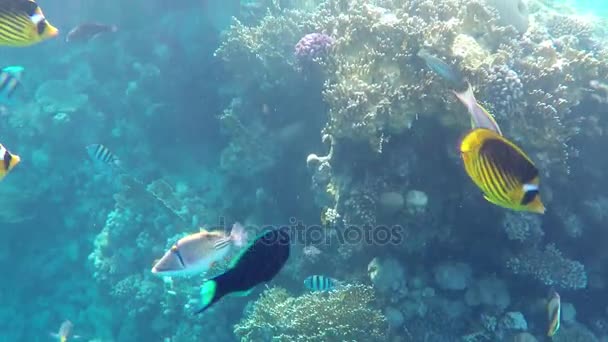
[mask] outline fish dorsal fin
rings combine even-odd
[[[243,256],[251,247],[259,237],[259,236],[251,242],[240,250],[230,262],[228,268],[230,269],[234,268]]]
[[[37,3],[31,0],[15,0],[17,1],[12,1],[14,4],[14,9],[23,12],[29,16],[33,16],[37,13],[38,7]]]

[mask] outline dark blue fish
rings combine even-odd
[[[440,76],[441,78],[450,83],[450,88],[461,91],[467,88],[467,82],[465,77],[455,68],[451,66],[439,58],[433,55],[426,50],[422,48],[418,53],[418,57],[424,60],[428,68]]]
[[[338,281],[332,278],[321,275],[313,275],[306,278],[304,282],[305,287],[314,292],[321,291],[331,291],[339,285]]]
[[[270,281],[276,276],[289,258],[290,250],[290,239],[288,228],[282,228],[270,231],[260,236],[252,243],[238,256],[233,261],[226,272],[207,281],[201,286],[201,301],[202,307],[195,313],[198,314],[203,312],[226,295],[231,294],[247,293],[257,285]]]

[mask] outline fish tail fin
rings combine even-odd
[[[237,247],[241,247],[247,244],[248,237],[244,226],[238,222],[236,222],[233,226],[231,232],[230,237]]]
[[[217,282],[214,280],[208,280],[201,286],[200,295],[201,307],[194,313],[197,315],[203,313],[207,309],[208,309],[211,304],[218,300],[217,295]]]
[[[474,95],[473,90],[470,84],[471,83],[467,83],[467,87],[465,91],[461,92],[456,92],[458,91],[452,90],[454,94],[466,108],[470,110],[471,109],[475,107],[477,103],[477,101]]]

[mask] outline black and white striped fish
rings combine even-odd
[[[304,280],[304,284],[306,288],[313,292],[322,291],[330,291],[334,289],[341,284],[335,279],[321,275],[311,275]]]
[[[4,68],[0,71],[0,102],[5,102],[9,100],[17,89],[21,82],[21,76],[23,71],[23,67],[17,66],[12,66]]]
[[[108,148],[101,144],[94,144],[86,146],[87,152],[92,159],[100,163],[105,164],[110,166],[121,167],[121,162]]]

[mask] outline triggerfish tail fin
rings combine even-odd
[[[472,88],[469,84],[466,90],[462,92],[453,91],[454,94],[467,109],[471,117],[472,128],[484,128],[492,130],[496,132],[501,135],[503,135],[498,125],[493,116],[489,113],[480,105],[478,103],[474,95]]]
[[[231,240],[232,240],[237,247],[242,247],[246,245],[247,243],[248,238],[247,233],[244,226],[238,222],[236,222],[233,226],[230,235]]]

